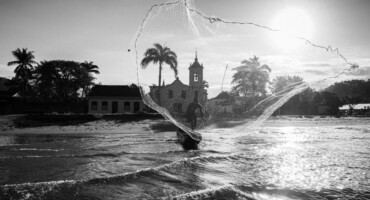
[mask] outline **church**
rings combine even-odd
[[[185,112],[188,105],[196,98],[201,105],[205,104],[207,100],[207,91],[204,86],[203,71],[203,64],[200,64],[196,53],[194,62],[190,64],[189,69],[189,85],[184,84],[177,76],[175,81],[170,84],[166,85],[162,85],[160,91],[160,96],[159,93],[158,86],[150,86],[150,96],[157,104],[167,108],[170,112],[174,112],[181,113]],[[160,98],[160,103],[158,102]]]

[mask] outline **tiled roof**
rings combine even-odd
[[[97,85],[93,87],[88,97],[141,97],[140,91],[138,87],[134,87],[125,85]]]

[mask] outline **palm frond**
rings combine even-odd
[[[19,61],[10,61],[12,62],[8,62],[7,65],[10,66],[20,64]]]

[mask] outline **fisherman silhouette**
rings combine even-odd
[[[203,116],[204,116],[203,112],[202,111],[202,107],[198,102],[198,98],[195,97],[192,103],[190,103],[187,107],[186,112],[186,116],[187,122],[191,123],[190,124],[190,128],[193,130],[195,129],[196,125],[197,118],[196,115],[196,110],[199,109],[201,116],[202,120],[204,120]]]

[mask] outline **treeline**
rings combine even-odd
[[[57,60],[43,61],[37,63],[33,54],[34,52],[19,48],[12,52],[15,59],[14,61],[8,62],[8,66],[15,66],[14,72],[15,76],[8,83],[12,90],[17,91],[16,96],[25,101],[29,102],[56,103],[68,105],[72,103],[76,103],[84,100],[89,91],[94,84],[95,79],[94,74],[99,74],[99,67],[91,62],[86,61],[81,63],[75,61]]]
[[[5,84],[11,89],[7,92],[16,98],[7,98],[5,107],[0,108],[2,113],[34,113],[57,112],[70,112],[83,113],[87,111],[86,96],[94,84],[95,79],[94,74],[99,74],[99,67],[92,62],[81,62],[61,60],[45,60],[38,63],[35,60],[34,52],[26,49],[18,49],[11,52],[16,60],[8,62],[8,66],[15,66],[14,73],[14,77]]]
[[[366,80],[352,80],[340,82],[334,84],[326,88],[321,91],[316,91],[310,88],[301,93],[296,95],[283,105],[276,113],[277,114],[307,115],[312,115],[321,114],[319,111],[320,107],[323,109],[327,109],[326,112],[327,114],[334,115],[338,114],[339,108],[340,106],[348,104],[370,103],[370,79]]]
[[[272,70],[269,66],[261,64],[258,57],[253,57],[242,61],[240,66],[233,69],[235,71],[232,82],[234,85],[230,92],[222,92],[215,99],[225,99],[219,104],[223,106],[233,106],[233,114],[241,114],[245,113],[251,116],[257,116],[263,113],[267,107],[268,107],[290,93],[300,88],[306,88],[307,86],[303,79],[298,76],[278,76],[269,82],[269,76]],[[295,95],[274,112],[275,115],[314,115],[323,114],[334,115],[338,114],[339,107],[346,104],[370,103],[370,78],[368,81],[362,80],[353,80],[336,83],[323,90],[319,91],[309,88]]]

